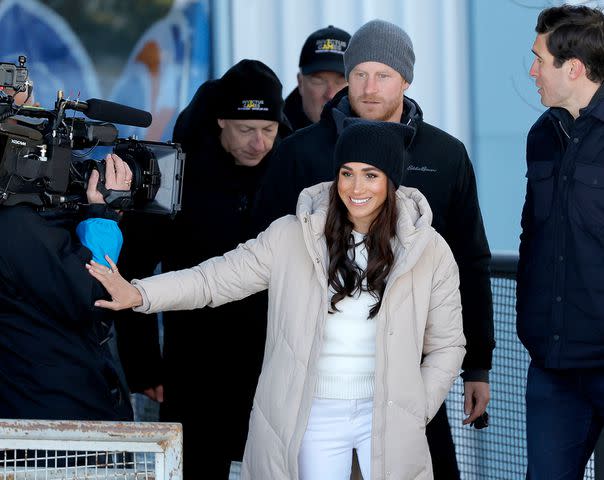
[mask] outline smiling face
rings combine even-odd
[[[534,78],[541,98],[541,103],[547,107],[559,107],[570,109],[572,94],[572,86],[568,76],[569,61],[564,62],[559,68],[554,65],[554,57],[549,51],[547,47],[547,34],[538,34],[532,48],[535,58],[530,69],[530,76]]]
[[[350,73],[348,80],[349,84],[348,97],[354,112],[361,118],[373,120],[400,122],[403,111],[403,96],[409,84],[397,71],[382,63],[370,61],[357,64]]]
[[[355,162],[350,162],[342,165],[338,173],[337,184],[338,194],[348,211],[348,218],[353,224],[354,230],[360,233],[367,233],[372,223],[380,212],[387,197],[388,189],[388,178],[384,172],[370,164]]]
[[[272,148],[278,132],[278,122],[265,120],[251,120],[217,119],[218,123],[221,129],[220,138],[221,144],[225,151],[231,154],[235,160],[235,164],[245,166],[252,167],[258,165],[269,152]]]

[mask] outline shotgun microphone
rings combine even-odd
[[[71,109],[82,112],[90,119],[102,121],[146,128],[151,125],[152,119],[151,113],[124,105],[117,103],[93,98],[85,101],[74,101],[68,100],[64,101],[65,107]]]

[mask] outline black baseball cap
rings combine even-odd
[[[321,71],[331,71],[343,74],[343,76],[345,72],[344,68],[343,55],[348,45],[351,35],[347,32],[331,25],[327,27],[313,32],[306,40],[302,49],[300,57],[299,66],[303,76]]]

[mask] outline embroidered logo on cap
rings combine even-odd
[[[262,100],[242,100],[242,105],[236,110],[241,111],[268,111],[268,108],[263,106],[265,102]]]
[[[315,53],[332,53],[339,54],[343,55],[347,45],[347,42],[345,41],[334,39],[322,39],[316,41],[316,46]]]

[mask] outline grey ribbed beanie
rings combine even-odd
[[[411,40],[407,33],[395,24],[381,20],[372,20],[363,25],[352,37],[344,54],[345,74],[347,80],[354,67],[360,63],[371,61],[379,62],[389,66],[401,74],[406,81],[411,83],[413,79],[413,72],[415,57]]]

